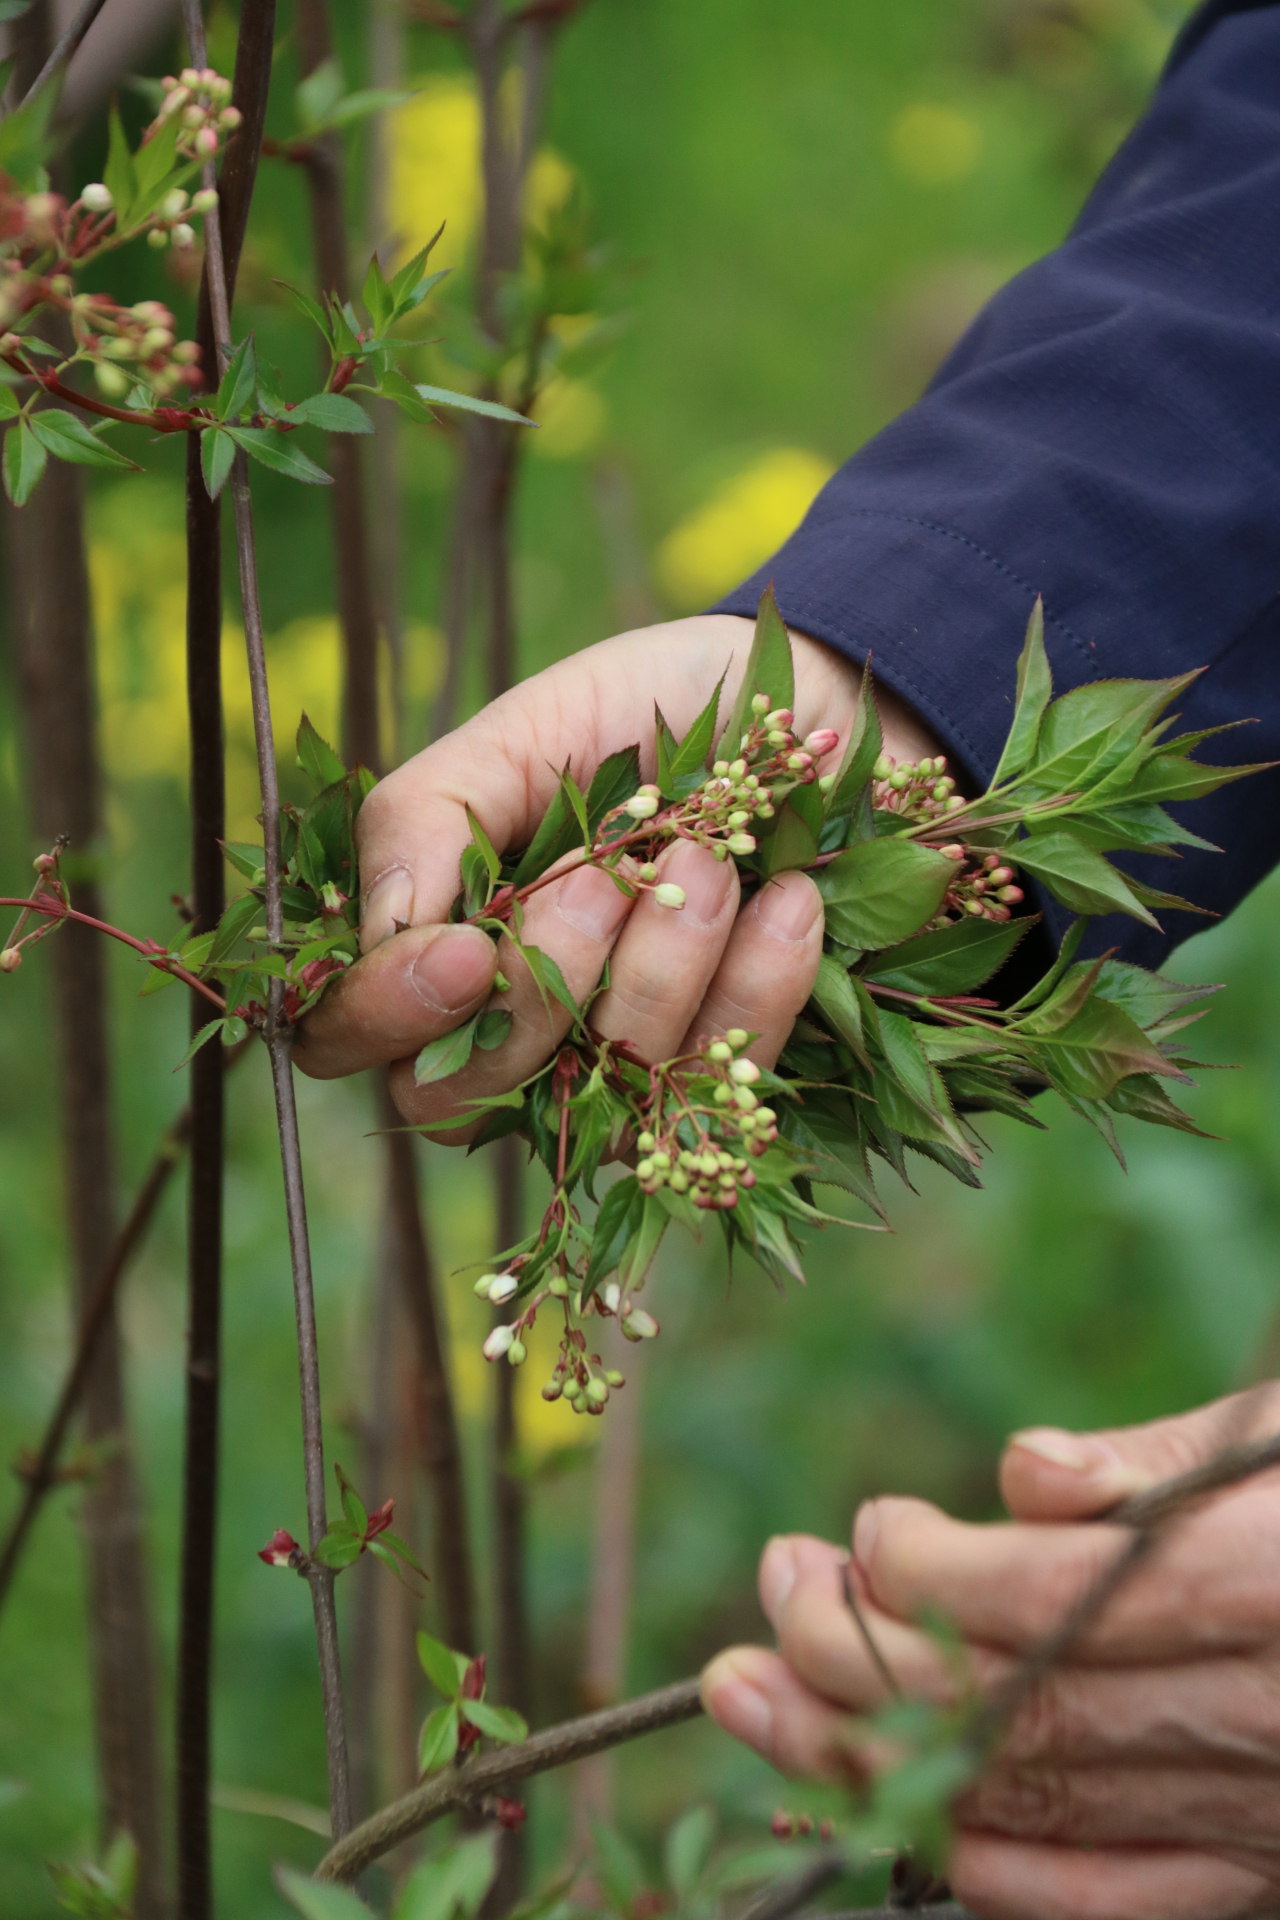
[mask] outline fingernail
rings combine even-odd
[[[414,879],[405,867],[392,867],[379,876],[366,897],[361,931],[362,949],[368,951],[392,935],[411,918],[414,900]]]
[[[582,866],[570,874],[556,892],[556,907],[560,918],[588,937],[600,942],[611,941],[627,915],[631,902],[605,874],[594,867]]]
[[[710,852],[687,841],[679,845],[663,864],[661,878],[680,886],[685,894],[685,905],[676,918],[708,929],[720,918],[734,881],[732,862],[718,862]]]
[[[853,1548],[855,1560],[864,1572],[869,1572],[880,1523],[878,1508],[876,1501],[865,1501],[859,1508],[855,1517],[853,1532]]]
[[[759,1750],[769,1750],[772,1744],[773,1712],[769,1701],[753,1686],[738,1676],[728,1660],[721,1660],[713,1663],[704,1676],[702,1691],[705,1705],[718,1724],[734,1737]]]
[[[788,1541],[782,1537],[774,1537],[767,1544],[762,1555],[759,1574],[759,1589],[762,1607],[771,1625],[777,1628],[780,1615],[795,1584],[796,1570],[794,1555]]]
[[[1070,1471],[1083,1472],[1099,1464],[1096,1454],[1084,1440],[1068,1431],[1046,1427],[1040,1427],[1016,1432],[1009,1437],[1008,1446],[1019,1448],[1053,1465]]]
[[[408,976],[415,992],[424,1004],[432,1010],[446,1015],[458,1013],[489,990],[496,964],[496,950],[486,935],[477,928],[447,927],[440,929],[435,939],[417,954]]]
[[[754,910],[758,922],[769,935],[782,942],[799,943],[807,936],[818,920],[822,910],[822,900],[815,885],[805,875],[792,875],[784,882],[772,882],[764,886],[757,895]]]

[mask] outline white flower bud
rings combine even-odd
[[[609,1282],[600,1291],[600,1297],[607,1311],[612,1314],[617,1313],[621,1299],[621,1290],[617,1282]]]
[[[165,219],[176,220],[187,207],[189,197],[185,190],[176,187],[164,195],[161,201],[161,213]]]
[[[755,1084],[760,1078],[760,1069],[756,1063],[746,1058],[735,1059],[729,1070],[730,1078],[739,1085],[747,1086]]]
[[[726,1039],[713,1041],[706,1050],[708,1059],[721,1063],[730,1061],[733,1056],[733,1048]]]
[[[622,1324],[624,1330],[643,1339],[655,1337],[659,1332],[659,1323],[650,1315],[642,1309],[633,1309]]]
[[[635,819],[640,821],[652,818],[658,811],[658,800],[651,795],[638,792],[624,803],[624,810]]]
[[[684,890],[674,883],[664,882],[655,888],[653,897],[660,906],[675,910],[683,908],[686,896]]]
[[[113,197],[110,191],[103,183],[96,182],[88,185],[83,189],[80,197],[82,204],[92,212],[104,212],[112,209],[114,204]]]
[[[194,230],[189,223],[184,222],[176,225],[172,230],[172,238],[175,248],[184,249],[189,247],[193,244],[195,237]]]
[[[15,972],[22,963],[22,955],[20,949],[13,947],[6,947],[0,953],[0,971],[7,973]]]
[[[736,856],[746,856],[755,852],[757,843],[753,835],[743,832],[736,832],[730,836],[726,844],[729,852]]]
[[[488,1291],[488,1298],[493,1305],[500,1305],[511,1298],[518,1290],[518,1282],[513,1274],[506,1273],[493,1278]]]
[[[147,235],[147,245],[156,250],[164,250],[168,245],[168,234],[161,228],[152,228]]]
[[[474,1291],[477,1297],[488,1299],[490,1288],[498,1278],[497,1274],[488,1273],[480,1276],[474,1284]]]
[[[218,192],[212,188],[206,188],[198,191],[194,196],[191,203],[191,213],[203,216],[211,212],[218,206]]]
[[[483,1344],[482,1353],[487,1360],[492,1361],[504,1356],[511,1346],[515,1337],[512,1329],[508,1324],[493,1329]]]
[[[516,1337],[510,1342],[506,1354],[509,1366],[516,1367],[524,1363],[527,1357],[527,1350],[523,1342]]]

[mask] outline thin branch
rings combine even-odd
[[[349,1883],[369,1864],[449,1812],[476,1805],[513,1784],[663,1728],[696,1718],[702,1711],[698,1679],[689,1679],[602,1711],[577,1718],[534,1735],[525,1742],[484,1755],[464,1767],[449,1769],[360,1824],[324,1857],[316,1870],[317,1879]]]
[[[49,895],[28,897],[0,896],[0,906],[17,908],[25,912],[38,912],[52,919],[77,924],[113,938],[130,947],[159,970],[170,974],[204,996],[220,1012],[225,1011],[225,999],[212,988],[171,958],[166,951],[98,917],[75,908]]]
[[[848,1870],[848,1860],[843,1848],[833,1847],[816,1853],[805,1865],[792,1874],[776,1879],[763,1888],[738,1916],[738,1920],[785,1920]]]
[[[83,4],[52,50],[38,74],[19,104],[24,107],[59,70],[68,65],[105,5],[105,0],[83,0]]]

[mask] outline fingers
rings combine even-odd
[[[801,872],[790,872],[766,883],[740,915],[702,1004],[683,1037],[680,1051],[691,1047],[700,1035],[721,1034],[736,1026],[757,1035],[747,1052],[760,1066],[773,1067],[812,989],[822,951],[823,917],[822,900],[812,880]]]
[[[709,851],[685,840],[672,847],[659,864],[660,879],[682,887],[686,904],[678,911],[658,905],[652,893],[641,894],[610,960],[610,984],[593,1005],[591,1023],[606,1039],[626,1041],[649,1063],[676,1055],[693,1013],[701,1003],[717,969],[734,926],[740,887],[732,861],[718,862]]]
[[[1206,1768],[1008,1766],[996,1765],[964,1794],[957,1811],[963,1825],[1013,1837],[1069,1845],[1183,1844],[1215,1849],[1248,1846],[1275,1834],[1280,1805],[1280,1786],[1273,1777],[1247,1776]]]
[[[491,990],[497,959],[493,942],[478,929],[462,926],[423,926],[409,930],[369,954],[330,987],[313,1013],[297,1028],[293,1052],[298,1067],[314,1078],[331,1078],[417,1054],[421,1047],[449,1032],[483,1005]]]
[[[964,1830],[958,1837],[946,1870],[956,1899],[985,1920],[1233,1920],[1274,1908],[1275,1888],[1262,1874],[1198,1851],[1172,1847],[1093,1852],[1003,1839]]]
[[[492,1051],[474,1050],[465,1069],[439,1082],[420,1087],[414,1083],[412,1059],[404,1059],[392,1070],[391,1088],[398,1107],[411,1123],[428,1126],[464,1111],[468,1101],[509,1090],[537,1071],[569,1029],[572,1015],[553,995],[548,1008],[529,967],[506,937],[496,948],[496,962],[511,985],[493,999],[493,1006],[511,1011],[513,1024],[503,1044]],[[578,867],[530,897],[524,915],[523,944],[544,951],[557,962],[571,995],[580,1003],[596,985],[616,937],[633,909],[633,899],[622,893],[605,873],[588,867]],[[474,1127],[450,1130],[443,1138],[464,1145],[481,1123]]]
[[[787,1775],[846,1780],[863,1778],[865,1771],[859,1764],[847,1715],[803,1686],[780,1656],[758,1647],[746,1646],[730,1649],[711,1662],[702,1675],[702,1699],[707,1712],[726,1731]]]
[[[1190,1413],[1134,1427],[1081,1435],[1054,1428],[1033,1428],[1011,1436],[1000,1466],[1001,1490],[1011,1513],[1022,1519],[1073,1519],[1103,1512],[1118,1500],[1201,1465],[1228,1444],[1274,1432],[1280,1425],[1280,1407],[1274,1387],[1229,1397]]]

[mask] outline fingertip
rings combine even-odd
[[[1048,1427],[1036,1427],[1013,1433],[1006,1444],[999,1471],[1001,1493],[1010,1512],[1020,1518],[1075,1518],[1104,1509],[1155,1484],[1156,1475],[1134,1460],[1126,1460],[1108,1438]]]
[[[705,1712],[728,1734],[768,1756],[771,1749],[774,1723],[773,1706],[765,1691],[771,1666],[780,1664],[778,1657],[758,1648],[743,1646],[727,1650],[714,1658],[703,1671],[699,1685]]]

